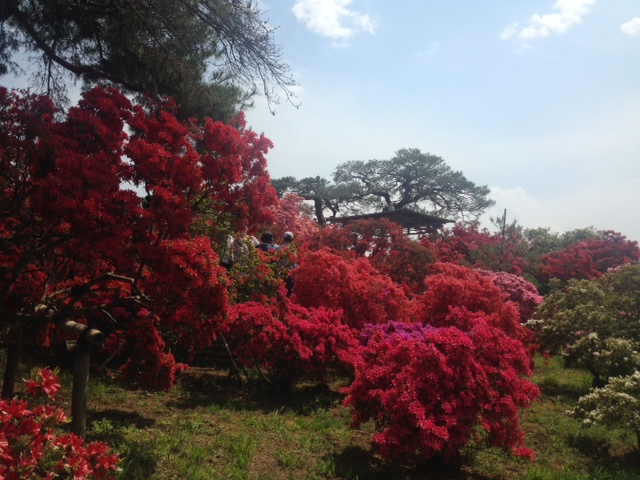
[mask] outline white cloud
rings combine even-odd
[[[595,4],[595,0],[557,0],[552,8],[558,12],[541,15],[536,14],[532,16],[528,25],[521,29],[518,37],[522,40],[528,41],[547,37],[552,34],[560,34],[565,33],[574,26],[582,22],[582,18],[588,13],[591,5]],[[501,33],[500,38],[506,40],[513,37],[516,33],[519,27],[517,23],[512,23]]]
[[[626,23],[622,24],[620,28],[621,28],[622,32],[631,37],[640,36],[640,17],[636,17]]]
[[[376,25],[374,21],[369,15],[360,13],[348,8],[353,0],[297,0],[292,9],[295,16],[298,20],[304,22],[309,30],[320,35],[328,37],[338,41],[345,42],[358,33],[363,32],[374,34]]]
[[[507,219],[510,222],[517,218],[519,224],[523,225],[528,228],[535,224],[537,226],[544,221],[544,209],[541,203],[532,197],[523,187],[507,188],[492,186],[489,197],[496,202],[495,206],[487,211],[484,219],[483,226],[490,226],[489,217],[495,218],[502,217],[504,210],[507,209]]]
[[[526,228],[544,227],[558,233],[592,226],[598,229],[619,231],[630,240],[640,241],[640,224],[629,221],[628,206],[640,203],[640,178],[628,178],[624,180],[609,182],[596,182],[586,185],[568,187],[561,191],[538,193],[535,198],[523,187],[508,188],[492,187],[490,197],[496,201],[496,205],[486,212],[482,219],[481,225],[495,231],[488,217],[500,218],[507,209],[507,223],[517,219],[518,224]]]
[[[512,37],[517,33],[519,25],[517,22],[512,23],[506,27],[500,35],[500,39],[502,40],[506,40]]]

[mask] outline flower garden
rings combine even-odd
[[[238,392],[263,391],[284,399],[302,385],[331,391],[337,377],[343,385],[336,392],[353,428],[366,431],[374,456],[391,465],[407,465],[417,461],[448,466],[464,464],[473,449],[491,449],[511,458],[535,463],[536,449],[528,443],[519,416],[540,397],[540,386],[532,381],[536,358],[562,358],[565,367],[581,369],[591,377],[593,390],[577,399],[567,415],[587,425],[617,425],[640,441],[640,248],[617,232],[593,230],[564,246],[540,249],[542,235],[515,226],[496,235],[462,223],[435,236],[408,237],[400,226],[384,220],[358,220],[343,226],[316,226],[300,196],[279,197],[270,185],[265,160],[271,141],[246,128],[242,115],[231,125],[177,120],[171,102],[141,108],[113,89],[87,91],[78,105],[62,115],[47,98],[0,90],[0,160],[2,164],[0,234],[0,336],[5,349],[0,439],[0,478],[116,478],[123,475],[121,445],[87,440],[67,430],[65,412],[54,403],[60,387],[56,375],[44,363],[64,365],[80,349],[91,353],[93,382],[108,373],[130,389],[166,392],[177,386],[200,352],[223,346],[231,379]],[[216,240],[242,223],[252,230],[296,231],[296,247],[265,253],[254,248],[228,271],[220,266]],[[69,320],[105,335],[98,347],[62,328]],[[21,390],[15,388],[20,364],[46,358]],[[286,294],[285,278],[296,280],[291,297]]]

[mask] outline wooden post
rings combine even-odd
[[[7,349],[7,361],[5,367],[5,371],[1,396],[4,399],[9,399],[13,398],[15,391],[15,383],[20,355],[22,347],[22,338],[23,326],[19,325],[15,327],[16,331],[15,337]]]
[[[82,438],[85,437],[87,418],[87,393],[88,387],[90,366],[91,348],[84,339],[80,339],[76,347],[73,366],[73,385],[72,390],[71,413],[72,417],[71,426],[71,432]]]
[[[90,329],[85,325],[68,319],[57,322],[57,326],[68,333],[80,335],[74,351],[73,382],[71,408],[72,421],[71,422],[71,432],[84,439],[86,430],[87,416],[87,394],[89,378],[91,350],[93,346],[99,347],[105,342],[105,337],[103,333],[95,329]]]
[[[79,336],[81,337],[94,346],[101,347],[105,340],[104,334],[98,330],[94,329],[89,329],[87,325],[66,319],[56,322],[56,326],[66,333]]]

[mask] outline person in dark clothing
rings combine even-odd
[[[277,246],[274,245],[274,237],[272,232],[268,231],[264,231],[260,238],[260,243],[255,247],[265,252],[273,251],[277,249]]]

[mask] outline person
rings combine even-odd
[[[274,237],[272,232],[268,231],[264,231],[260,238],[260,243],[256,247],[256,248],[265,252],[269,252],[273,251],[277,249],[277,247],[274,243]]]
[[[287,231],[283,233],[283,242],[280,248],[287,248],[292,245],[294,238],[293,232]]]
[[[285,263],[282,264],[289,269],[289,273],[285,279],[285,284],[287,292],[287,297],[291,297],[294,286],[294,279],[292,275],[291,276],[291,271],[298,267],[298,263],[291,263],[291,259]],[[287,249],[291,248],[293,253],[293,246],[294,236],[292,232],[286,231],[283,235],[283,244],[278,248],[283,249]]]
[[[232,251],[234,264],[242,261],[244,256],[249,253],[249,244],[253,247],[257,246],[260,242],[253,236],[248,235],[246,226],[242,226],[242,227],[238,229],[235,235],[233,242]]]
[[[228,270],[232,268],[234,261],[233,255],[233,251],[234,237],[229,234],[225,234],[219,243],[221,249],[219,253],[219,262],[222,267]]]

